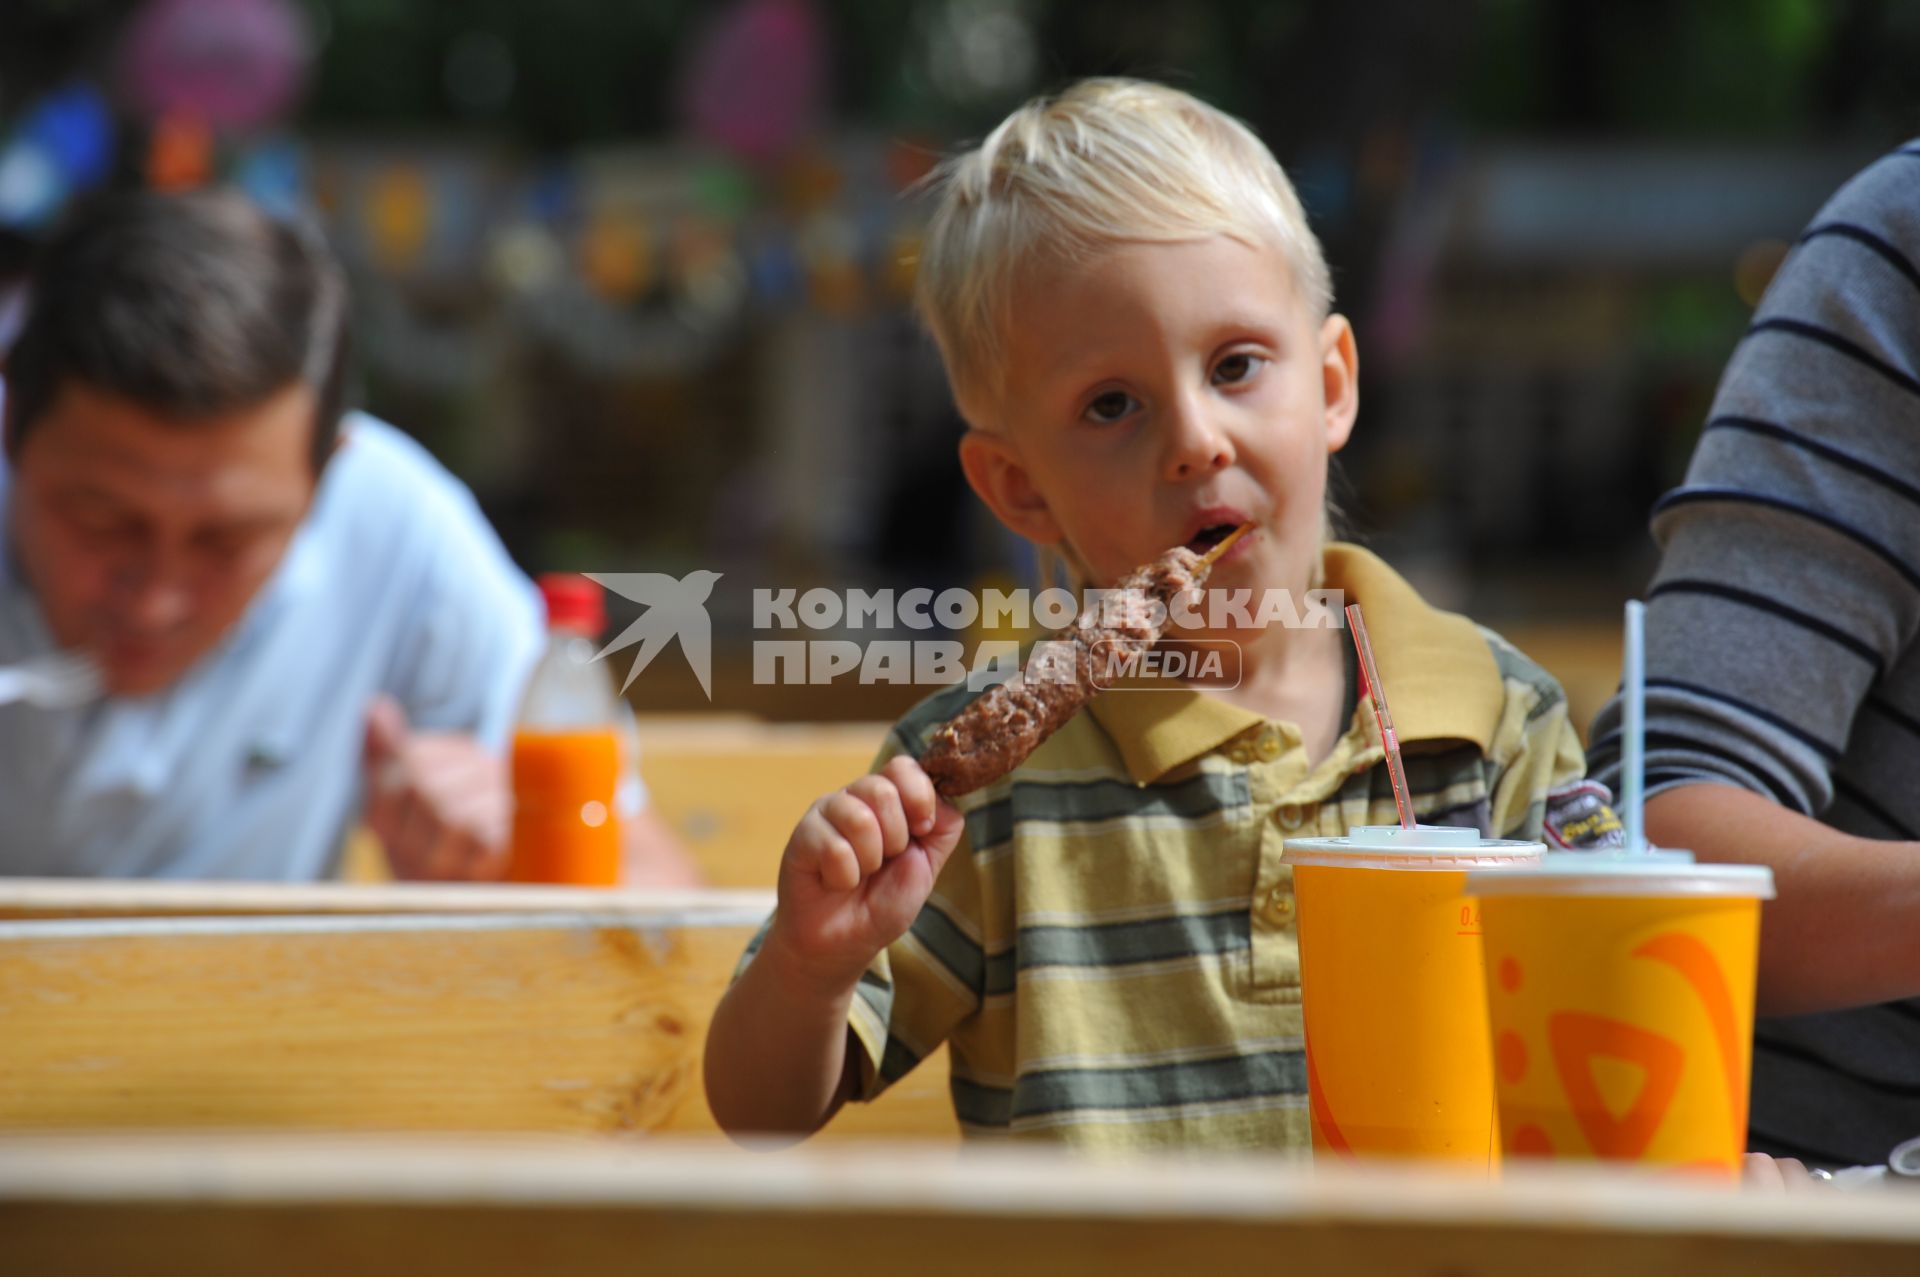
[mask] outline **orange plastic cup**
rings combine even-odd
[[[512,774],[515,804],[508,878],[514,882],[612,886],[620,882],[622,859],[616,800],[620,769],[620,740],[612,730],[547,732],[522,729],[515,734],[512,747]]]
[[[1486,984],[1502,1145],[1507,1158],[1609,1160],[1706,1171],[1737,1178],[1745,1145],[1761,900],[1773,897],[1772,874],[1765,866],[1695,865],[1689,853],[1664,851],[1637,855],[1554,854],[1526,875],[1472,874],[1467,891],[1480,903],[1487,955]]]
[[[1487,1168],[1495,1156],[1494,1110],[1483,986],[1483,962],[1478,911],[1463,893],[1468,869],[1515,873],[1537,862],[1545,850],[1539,843],[1484,840],[1473,829],[1354,827],[1346,838],[1290,840],[1282,859],[1294,867],[1312,1137],[1316,1158],[1436,1158]]]

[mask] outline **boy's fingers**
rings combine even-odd
[[[858,861],[837,830],[829,823],[816,803],[801,820],[789,845],[788,853],[795,871],[817,879],[826,890],[845,892],[853,890],[859,883]]]
[[[903,754],[889,761],[880,773],[892,782],[898,793],[909,828],[915,836],[924,835],[933,825],[935,808],[939,800],[932,781],[917,761]]]
[[[944,801],[937,805],[933,827],[920,840],[928,854],[931,871],[936,879],[965,831],[965,817],[954,807]]]
[[[937,846],[946,851],[950,851],[965,831],[965,816],[949,802],[941,801],[936,805],[934,822],[924,839],[930,846]]]
[[[820,878],[824,885],[832,891],[843,893],[853,892],[860,886],[863,876],[861,861],[852,847],[842,838],[835,838],[825,850],[820,863]]]
[[[913,847],[924,859],[912,855],[893,861],[889,872],[874,879],[871,903],[887,917],[897,919],[900,931],[906,929],[923,906],[964,832],[964,817],[949,804],[940,803],[933,828],[916,839]]]
[[[813,850],[815,872],[826,889],[838,892],[851,892],[859,886],[862,877],[858,857],[853,848],[819,809],[808,816],[814,827],[809,832]]]
[[[862,876],[877,871],[884,860],[882,840],[883,836],[879,818],[869,805],[844,789],[827,799],[821,809],[828,822],[849,845],[857,858],[857,865]]]
[[[848,792],[869,807],[877,818],[882,836],[882,857],[891,857],[906,849],[910,837],[907,819],[897,787],[883,775],[868,775],[848,786]]]

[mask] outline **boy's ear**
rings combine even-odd
[[[1325,418],[1328,452],[1337,452],[1346,445],[1356,420],[1358,408],[1358,356],[1352,328],[1345,316],[1333,314],[1323,323],[1320,334]]]
[[[1052,544],[1061,540],[1063,535],[1044,498],[1035,488],[1015,448],[1003,437],[970,428],[959,442],[960,461],[969,485],[1002,523],[1022,537],[1039,544]]]

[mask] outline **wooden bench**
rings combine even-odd
[[[0,1129],[266,1127],[282,1129],[716,1133],[699,1083],[705,1027],[749,937],[772,906],[768,892],[643,893],[551,888],[0,881],[0,958]],[[919,1070],[874,1105],[849,1105],[822,1136],[957,1137],[943,1068]]]

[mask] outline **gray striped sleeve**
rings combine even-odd
[[[1909,657],[1920,622],[1920,251],[1920,155],[1897,152],[1865,171],[1827,203],[1783,266],[1729,364],[1684,484],[1656,505],[1652,530],[1664,554],[1648,598],[1648,792],[1698,780],[1736,784],[1810,815],[1830,808],[1863,704]],[[1594,724],[1591,767],[1596,777],[1617,788],[1619,707],[1616,697]]]

